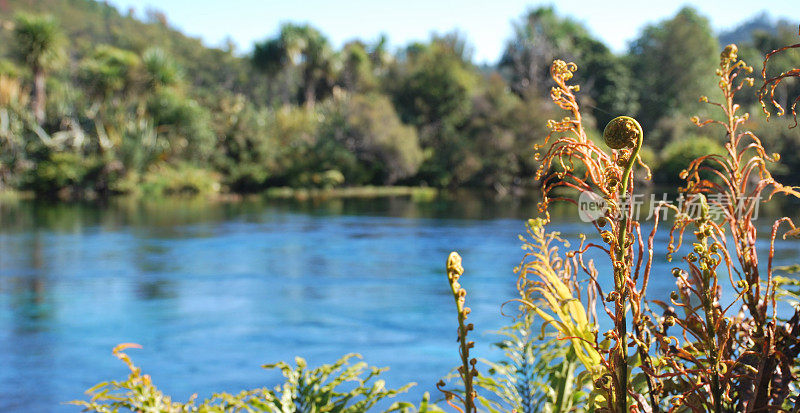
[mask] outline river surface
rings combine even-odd
[[[144,347],[127,351],[164,392],[183,402],[196,392],[201,400],[216,392],[276,385],[280,376],[259,366],[302,355],[312,365],[332,362],[345,353],[361,353],[369,364],[391,368],[384,376],[390,388],[414,381],[419,384],[401,398],[417,402],[425,390],[436,394],[435,383],[458,364],[454,305],[444,273],[446,255],[454,249],[462,255],[466,272],[463,279],[476,330],[471,336],[478,344],[473,354],[490,359],[500,356],[490,345],[498,337],[491,333],[511,320],[501,312],[501,304],[517,296],[513,268],[523,256],[518,237],[524,230],[524,220],[537,214],[534,199],[495,200],[465,193],[434,201],[414,201],[408,198],[346,199],[301,202],[255,199],[233,202],[190,200],[139,201],[116,200],[107,204],[51,204],[29,201],[0,200],[0,412],[80,411],[62,402],[82,398],[84,390],[101,381],[125,378],[127,368],[110,354],[117,343],[134,342]],[[665,297],[675,283],[660,247],[648,293],[653,297]],[[554,217],[552,227],[573,241],[589,228],[567,209]],[[776,244],[776,265],[800,263],[800,241],[786,241]],[[787,211],[797,218],[797,204],[766,211],[772,215]],[[668,231],[661,231],[655,242],[665,244]],[[764,220],[759,230],[767,234],[772,220]]]

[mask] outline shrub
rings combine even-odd
[[[165,164],[159,164],[151,166],[141,179],[140,189],[143,194],[160,196],[165,195],[207,195],[219,192],[221,187],[217,173],[187,164],[182,163],[177,165]]]
[[[226,96],[219,100],[217,108],[212,111],[213,119],[214,135],[219,136],[213,159],[214,166],[223,173],[225,184],[235,192],[255,192],[265,188],[267,181],[274,172],[273,158],[276,152],[280,149],[269,134],[266,113],[258,110],[242,95]]]
[[[184,96],[176,91],[168,89],[161,89],[151,96],[147,103],[147,111],[152,115],[156,128],[167,135],[171,154],[180,155],[181,159],[185,159],[197,162],[206,160],[210,157],[214,147],[215,140],[210,123],[211,116],[207,109],[201,106],[193,99]]]
[[[342,97],[328,117],[322,139],[332,139],[348,152],[354,155],[358,168],[364,170],[357,176],[346,176],[346,180],[352,184],[393,184],[399,180],[415,174],[422,161],[423,156],[415,129],[402,124],[388,98],[382,95],[373,94],[346,96]]]
[[[266,135],[271,142],[270,147],[275,148],[268,164],[274,175],[267,183],[271,185],[281,186],[289,184],[291,179],[300,172],[313,165],[313,149],[316,144],[316,139],[320,125],[319,115],[315,109],[305,109],[286,105],[278,109],[267,111],[263,116],[263,121],[266,126]]]
[[[691,161],[705,155],[712,154],[722,155],[725,151],[723,147],[713,139],[703,136],[691,136],[684,139],[670,143],[663,149],[660,162],[655,177],[659,182],[671,184],[677,184],[681,182],[680,173],[688,166]]]
[[[37,196],[67,199],[89,197],[94,196],[97,189],[95,185],[99,182],[99,177],[103,174],[104,164],[98,157],[87,157],[81,154],[72,152],[49,152],[44,159],[39,162],[35,168],[30,170],[25,180],[24,188],[33,191]]]

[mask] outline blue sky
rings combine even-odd
[[[299,0],[293,1],[257,0],[110,0],[124,13],[132,6],[139,16],[149,7],[165,12],[171,25],[193,36],[200,37],[209,45],[218,46],[229,36],[241,52],[250,51],[253,42],[274,34],[282,22],[307,22],[320,29],[337,46],[351,39],[376,39],[385,32],[393,46],[400,46],[416,40],[424,41],[434,32],[448,32],[459,28],[474,46],[476,62],[494,62],[500,56],[504,42],[511,36],[511,22],[519,18],[527,9],[541,5],[555,4],[558,12],[563,15],[567,14],[586,25],[594,35],[603,40],[616,52],[624,51],[629,41],[636,37],[643,26],[672,16],[684,5],[692,5],[711,20],[712,26],[718,30],[732,27],[768,6],[772,16],[800,20],[799,0],[771,0],[756,2],[749,0],[709,0],[694,2],[666,0],[643,0],[624,2],[593,0],[534,1],[512,0],[479,1],[475,0],[407,0],[399,1],[377,0]]]

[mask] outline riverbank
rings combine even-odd
[[[368,198],[404,196],[420,200],[430,200],[436,198],[443,190],[430,187],[402,186],[357,186],[353,187],[327,188],[303,188],[281,187],[269,188],[262,192],[254,193],[214,192],[177,192],[160,194],[155,196],[151,193],[133,193],[114,195],[103,197],[96,196],[88,197],[62,197],[55,193],[53,197],[37,196],[33,191],[20,191],[12,189],[6,189],[0,190],[0,201],[8,200],[49,199],[57,201],[94,201],[102,199],[137,198],[204,198],[212,200],[239,200],[252,197],[263,197],[275,199],[296,199],[301,200],[319,198]]]
[[[441,192],[438,188],[424,187],[394,186],[360,186],[358,187],[332,188],[328,189],[310,188],[296,188],[284,187],[270,188],[262,194],[268,198],[283,199],[296,199],[300,200],[316,198],[366,198],[383,197],[406,196],[416,200],[430,200],[436,198]]]

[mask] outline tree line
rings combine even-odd
[[[322,187],[380,185],[489,188],[503,194],[535,185],[534,145],[544,138],[546,121],[558,113],[550,101],[549,65],[555,58],[577,62],[581,104],[587,109],[584,122],[595,139],[606,122],[617,115],[635,115],[648,135],[642,154],[654,168],[656,184],[675,182],[687,158],[724,149],[691,124],[689,117],[706,109],[698,103],[699,96],[714,96],[720,45],[706,18],[689,7],[660,22],[646,26],[624,54],[616,54],[579,23],[547,6],[528,11],[516,21],[501,58],[495,65],[475,65],[470,44],[462,33],[433,34],[429,40],[392,49],[387,38],[354,40],[336,48],[321,31],[307,24],[286,23],[243,55],[232,46],[211,49],[171,28],[165,15],[150,10],[143,22],[106,4],[85,0],[25,2],[9,0],[0,14],[0,186],[63,198],[92,197],[129,193],[257,192],[272,187]],[[762,15],[719,37],[738,41],[741,56],[758,70],[765,53],[794,39],[797,25],[784,21],[773,22]],[[791,171],[800,167],[800,134],[777,121],[767,123],[754,117],[752,128],[784,155],[775,174],[792,181]],[[781,103],[800,93],[800,84],[786,82],[776,93]],[[771,70],[800,66],[800,55],[784,54]],[[747,104],[759,111],[754,92]]]

